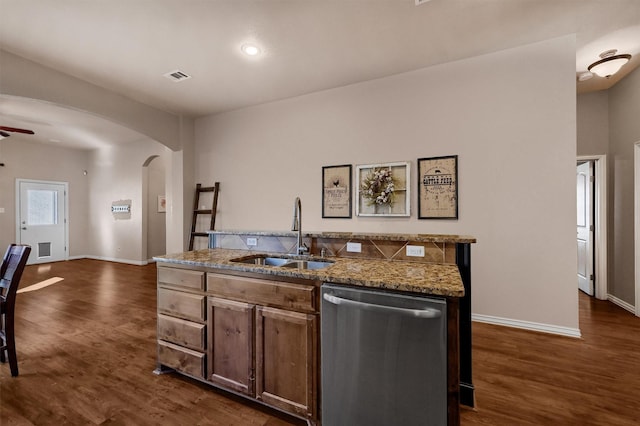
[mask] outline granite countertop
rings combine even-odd
[[[439,234],[420,234],[368,233],[346,232],[303,232],[303,237],[308,238],[328,238],[361,239],[395,241],[432,242],[441,243],[476,243],[476,238],[471,236],[465,235]],[[210,234],[231,235],[279,236],[297,236],[297,233],[286,231],[263,231],[241,230],[211,230],[213,231],[206,231]]]
[[[314,280],[342,284],[451,297],[464,297],[464,288],[457,265],[439,264],[432,264],[402,261],[357,259],[333,257],[321,258],[317,256],[286,256],[288,257],[312,260],[329,260],[335,262],[324,269],[304,270],[232,262],[231,259],[248,257],[260,254],[266,254],[273,257],[283,257],[283,253],[270,253],[214,248],[153,257],[158,262],[237,271],[261,273],[265,274]]]

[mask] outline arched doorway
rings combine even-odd
[[[146,202],[146,211],[143,215],[143,234],[142,243],[143,259],[149,261],[155,256],[166,254],[166,205],[165,196],[166,192],[165,183],[166,169],[164,159],[157,155],[151,155],[143,164],[143,172],[142,187],[143,198]]]

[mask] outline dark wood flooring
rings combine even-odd
[[[0,425],[61,425],[65,424],[166,425],[256,425],[275,426],[305,424],[298,420],[178,375],[154,376],[156,319],[155,264],[142,267],[90,260],[75,260],[26,268],[20,288],[57,276],[65,279],[44,289],[18,294],[16,327],[20,377],[12,378],[7,364],[0,365]],[[580,322],[583,338],[576,339],[476,323],[473,330],[474,368],[477,409],[462,409],[462,425],[640,425],[640,319],[612,304],[580,295]]]

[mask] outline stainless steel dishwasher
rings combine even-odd
[[[321,319],[322,419],[323,426],[370,426],[421,425],[438,426],[447,424],[447,370],[446,302],[441,299],[414,296],[390,292],[348,287],[325,283],[322,287]]]

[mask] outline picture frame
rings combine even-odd
[[[356,166],[356,215],[363,217],[371,216],[396,217],[410,217],[410,162],[392,162]],[[392,181],[385,181],[384,175],[378,174],[379,178],[374,177],[376,172],[389,173]],[[389,182],[393,183],[393,191],[384,195],[385,187]],[[392,197],[390,202],[385,202],[384,198],[388,196]],[[378,202],[378,197],[382,197],[382,202]]]
[[[458,193],[458,155],[423,158],[417,159],[418,177],[418,219],[458,219],[459,212],[458,211],[459,200]]]
[[[352,218],[352,165],[348,165],[326,166],[322,167],[322,218]]]
[[[157,212],[160,213],[165,213],[166,211],[166,196],[164,195],[158,195],[157,206]]]

